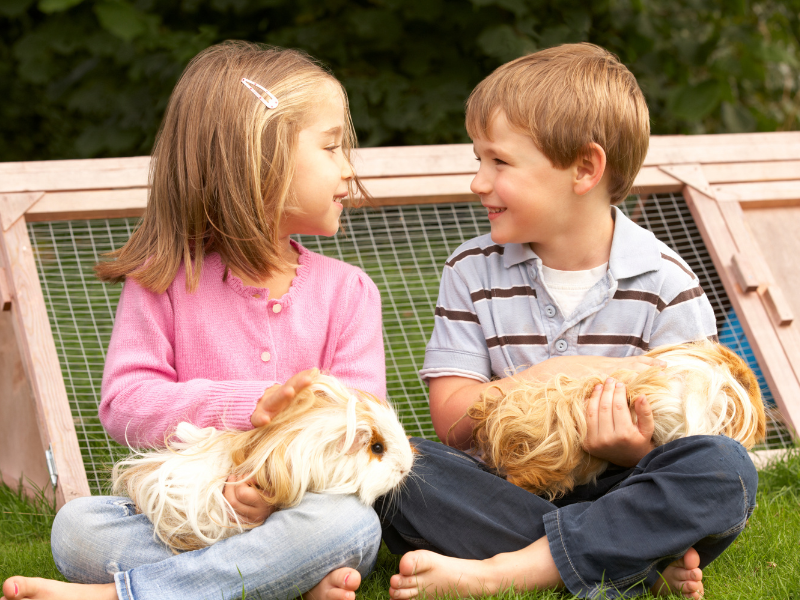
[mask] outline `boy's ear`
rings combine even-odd
[[[605,172],[606,164],[606,154],[602,147],[596,143],[590,143],[579,157],[574,166],[574,181],[573,188],[575,193],[580,196],[585,195],[596,187],[601,181]]]

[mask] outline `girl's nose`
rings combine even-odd
[[[354,178],[354,170],[349,160],[345,159],[342,165],[342,179],[348,180]]]

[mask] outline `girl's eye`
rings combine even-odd
[[[381,455],[385,452],[384,445],[379,442],[372,444],[371,449],[372,453],[377,455]]]
[[[498,158],[495,158],[494,160],[495,164],[500,165],[504,165],[509,164],[504,161]]]
[[[327,150],[331,152],[334,152],[342,146],[340,145],[336,145],[334,146],[326,147],[326,151]]]

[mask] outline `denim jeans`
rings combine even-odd
[[[420,455],[402,492],[380,500],[376,507],[381,517],[385,542],[395,554],[421,548],[460,558],[483,559],[505,552],[520,550],[546,535],[560,575],[570,593],[583,597],[596,597],[604,590],[608,598],[641,595],[659,579],[659,572],[693,546],[699,554],[702,568],[722,553],[743,529],[755,506],[758,475],[744,447],[725,436],[695,436],[671,442],[650,452],[634,469],[612,467],[594,484],[576,487],[570,494],[553,503],[517,487],[488,470],[484,464],[459,451],[431,441],[411,439]]]
[[[365,578],[375,564],[380,543],[380,525],[374,510],[361,504],[355,496],[307,493],[298,506],[273,513],[264,524],[200,550],[176,554],[154,537],[153,526],[145,515],[137,514],[130,499],[121,497],[85,497],[68,502],[57,514],[51,534],[52,550],[56,565],[68,580],[80,583],[115,583],[119,600],[215,600],[223,598],[242,598],[243,589],[249,598],[268,600],[288,600],[308,591],[334,569],[345,566],[356,568]]]

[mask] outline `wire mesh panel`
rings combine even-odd
[[[376,283],[382,295],[384,341],[386,350],[388,391],[409,434],[435,439],[428,411],[427,390],[416,374],[423,362],[425,345],[430,336],[441,271],[446,258],[465,240],[489,231],[484,208],[474,203],[421,205],[354,210],[343,216],[343,232],[332,238],[298,236],[298,241],[309,249],[362,267]],[[97,416],[103,365],[121,287],[102,284],[94,277],[93,266],[102,254],[125,243],[136,224],[136,219],[33,223],[28,226],[89,483],[94,493],[107,492],[110,464],[127,451],[107,437]],[[683,197],[667,194],[644,198],[630,197],[621,207],[625,213],[677,251],[695,271],[714,308],[721,340],[747,360],[757,373],[767,404],[774,407],[774,402]],[[776,412],[770,414],[767,447],[785,447],[792,443]]]

